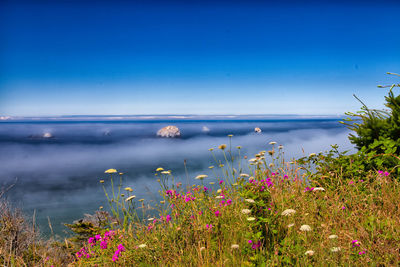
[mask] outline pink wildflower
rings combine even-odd
[[[211,230],[213,226],[212,224],[206,224],[206,228],[209,230]]]
[[[360,255],[366,254],[366,251],[365,250],[358,253]]]
[[[220,211],[218,210],[217,209],[214,213],[216,217],[219,217],[220,215]]]
[[[345,210],[347,208],[344,206],[342,206],[342,210]]]
[[[167,223],[171,220],[171,216],[168,214],[166,217],[166,221]]]
[[[359,247],[360,245],[359,241],[357,240],[353,240],[352,243],[353,247]]]
[[[107,241],[106,240],[102,240],[100,244],[101,249],[107,249]]]
[[[229,198],[226,202],[227,205],[231,205],[232,204],[232,200],[230,199]]]
[[[251,244],[252,242],[252,240],[248,240],[248,243]]]

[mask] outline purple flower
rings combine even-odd
[[[305,192],[309,191],[313,191],[314,187],[306,187],[304,191]]]
[[[226,202],[227,205],[231,205],[232,204],[232,200],[230,199],[229,198]]]
[[[252,240],[248,240],[248,243],[251,244],[252,242]]]
[[[106,240],[102,240],[100,243],[101,250],[102,249],[107,249],[107,241]]]
[[[166,221],[167,223],[171,220],[171,216],[168,214],[166,217]]]
[[[220,211],[218,210],[217,209],[214,213],[216,217],[219,217],[220,215]]]
[[[95,235],[95,239],[98,240],[102,239],[101,238],[101,235]]]
[[[225,182],[222,180],[220,180],[219,183],[220,185]]]
[[[344,210],[347,208],[344,206],[343,205],[341,209]]]
[[[121,244],[119,244],[117,248],[119,251],[125,251],[125,247]]]
[[[204,192],[207,192],[209,189],[206,187],[204,187]]]
[[[254,243],[253,242],[252,249],[255,249],[253,250],[257,249],[261,247],[261,241],[257,241],[258,242]]]

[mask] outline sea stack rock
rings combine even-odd
[[[45,133],[44,133],[42,137],[45,138],[53,138],[53,135],[51,133],[47,132]]]
[[[157,132],[157,136],[168,138],[171,138],[180,137],[181,134],[179,128],[175,126],[167,126],[161,129]]]
[[[255,133],[261,133],[262,131],[259,127],[255,127],[255,130],[254,128]]]
[[[203,132],[207,133],[211,130],[206,126],[203,126],[202,129]]]

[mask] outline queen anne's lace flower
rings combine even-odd
[[[295,213],[296,213],[296,211],[292,209],[288,209],[284,210],[281,214],[283,216],[290,216]]]
[[[313,229],[308,225],[303,225],[300,227],[300,231],[310,231]]]

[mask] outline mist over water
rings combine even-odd
[[[98,180],[104,179],[109,187],[109,177],[103,173],[106,169],[114,168],[123,173],[124,186],[131,186],[137,198],[144,198],[148,201],[157,199],[159,187],[153,172],[158,167],[172,170],[176,181],[187,182],[183,163],[186,159],[191,183],[196,175],[202,173],[209,175],[208,182],[215,179],[213,174],[207,167],[215,163],[208,149],[224,143],[229,144],[228,134],[233,134],[232,147],[242,146],[241,154],[250,156],[261,150],[270,150],[269,142],[274,141],[284,146],[285,158],[289,160],[303,155],[302,148],[306,155],[330,149],[330,144],[338,144],[341,150],[353,149],[347,138],[349,131],[339,123],[337,119],[239,119],[223,120],[210,118],[201,120],[165,119],[151,119],[136,121],[52,121],[0,123],[0,160],[2,168],[0,175],[0,185],[10,183],[17,177],[17,184],[6,194],[10,201],[30,215],[36,210],[37,221],[43,233],[48,233],[47,216],[51,221],[55,232],[60,235],[65,228],[61,223],[69,223],[83,217],[84,213],[93,213],[100,206],[107,207],[106,199]],[[168,125],[176,125],[180,130],[183,137],[175,139],[156,138],[156,132],[161,128]],[[262,134],[254,133],[254,127],[261,127]],[[52,138],[43,138],[44,133],[50,133]],[[216,154],[221,157],[217,149]]]

